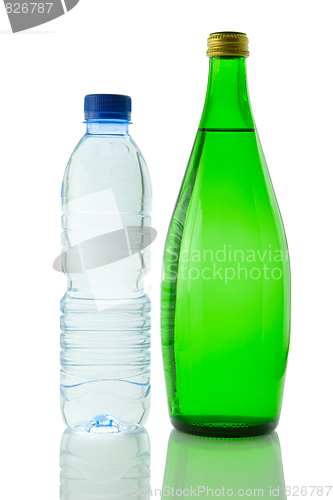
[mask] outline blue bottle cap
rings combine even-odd
[[[85,110],[85,119],[101,119],[130,120],[131,118],[131,99],[129,96],[116,94],[93,94],[85,96],[84,112]]]

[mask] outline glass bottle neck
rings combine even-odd
[[[87,135],[115,135],[119,134],[120,135],[128,134],[128,129],[130,122],[126,120],[86,120],[87,128]]]
[[[199,128],[226,129],[254,129],[254,123],[251,110],[247,87],[246,70],[246,61],[244,57],[211,57],[210,60],[208,84],[204,108]]]

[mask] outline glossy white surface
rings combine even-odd
[[[159,332],[159,290],[162,254],[168,226],[201,115],[208,73],[208,60],[205,55],[207,36],[213,31],[233,29],[246,32],[249,36],[251,56],[248,61],[251,101],[288,236],[292,271],[292,319],[291,346],[281,420],[277,430],[280,440],[285,481],[288,486],[332,486],[332,278],[332,157],[330,52],[331,48],[331,4],[325,0],[315,3],[281,0],[278,4],[261,0],[230,2],[212,0],[208,2],[135,0],[120,2],[82,0],[70,13],[38,29],[16,35],[8,34],[9,26],[4,8],[0,9],[1,86],[2,234],[2,287],[1,426],[2,430],[1,449],[3,459],[1,489],[2,498],[45,500],[59,498],[59,450],[64,427],[59,410],[59,301],[66,287],[66,278],[52,269],[52,262],[60,252],[60,194],[63,172],[73,147],[83,134],[83,99],[85,94],[98,92],[130,94],[133,100],[133,135],[144,153],[152,177],[153,193],[153,223],[159,234],[152,247],[152,409],[146,426],[151,442],[151,487],[162,488],[169,435],[172,428],[168,419]]]

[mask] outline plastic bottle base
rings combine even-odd
[[[140,427],[139,424],[135,424],[121,419],[117,419],[111,415],[104,414],[102,415],[98,415],[88,422],[82,422],[72,427],[74,430],[85,431],[90,433],[99,434],[107,434],[116,433],[138,429]]]
[[[178,430],[185,433],[204,437],[229,438],[233,438],[252,437],[267,434],[273,431],[278,425],[279,418],[277,418],[272,421],[260,424],[256,423],[234,422],[236,423],[228,422],[214,422],[214,424],[208,422],[206,423],[198,423],[198,425],[186,423],[175,419],[174,417],[170,417],[172,425]]]

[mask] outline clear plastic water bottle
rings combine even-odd
[[[101,499],[105,500],[139,498],[145,500],[150,500],[150,446],[148,434],[145,428],[115,435],[90,435],[85,432],[75,431],[71,429],[66,429],[62,437],[60,454],[61,478],[60,496],[61,500],[92,500]]]
[[[143,156],[128,132],[131,115],[131,97],[120,95],[99,94],[85,96],[85,115],[87,131],[75,149],[67,165],[62,186],[63,234],[62,268],[68,279],[68,290],[61,302],[61,408],[64,421],[69,427],[95,433],[108,433],[137,428],[146,422],[150,405],[150,301],[145,283],[150,264],[151,220],[150,216],[152,195],[149,173]]]

